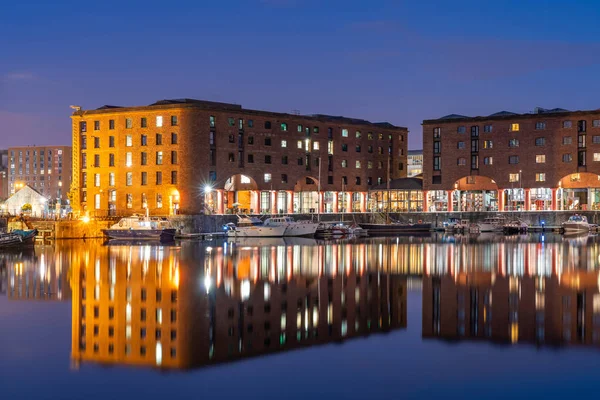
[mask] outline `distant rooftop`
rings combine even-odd
[[[421,155],[423,154],[423,150],[421,149],[419,150],[408,150],[408,155]]]
[[[249,114],[259,114],[278,115],[283,118],[308,118],[317,120],[351,124],[362,125],[370,125],[381,128],[389,128],[393,129],[397,128],[406,129],[405,127],[396,126],[388,122],[371,122],[363,119],[340,116],[335,116],[324,114],[315,114],[303,115],[292,113],[282,113],[259,110],[243,109],[242,105],[236,104],[185,98],[179,99],[166,99],[160,100],[146,106],[125,107],[110,105],[104,105],[94,110],[85,111],[87,113],[101,112],[102,113],[118,109],[123,111],[134,110],[140,110],[149,107],[157,108],[182,106],[188,107],[219,110],[242,111]],[[75,111],[72,115],[77,115],[84,112],[84,111]]]
[[[594,112],[600,112],[600,109],[592,110],[583,110],[573,111],[562,108],[556,108],[548,109],[536,106],[532,112],[522,113],[517,113],[505,110],[493,113],[486,116],[468,116],[456,114],[450,114],[436,119],[424,120],[423,123],[432,123],[438,121],[471,120],[501,119],[522,118],[530,117],[534,115],[571,114]]]

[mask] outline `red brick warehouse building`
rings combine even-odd
[[[134,107],[104,106],[94,110],[76,110],[72,116],[73,150],[73,208],[81,212],[121,215],[148,210],[153,214],[160,215],[234,212],[238,211],[267,213],[367,211],[368,191],[372,186],[406,176],[407,129],[386,123],[372,123],[364,120],[323,115],[297,115],[244,109],[239,105],[187,99],[159,101],[148,106]]]
[[[423,121],[424,163],[423,167],[424,209],[438,211],[588,210],[600,208],[600,110],[586,111],[548,110],[537,108],[533,113],[521,114],[501,112],[484,117],[470,117],[452,114],[438,119]]]

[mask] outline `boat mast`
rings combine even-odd
[[[320,185],[321,179],[321,157],[318,157],[318,163],[319,161],[318,170],[318,200],[317,204],[318,204],[317,214],[318,220],[316,221],[320,222],[320,210],[322,202],[321,189],[321,183]]]
[[[389,223],[389,215],[391,202],[390,193],[390,167],[391,161],[389,148],[388,148],[387,179],[387,202],[386,223]]]

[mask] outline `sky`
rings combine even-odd
[[[22,0],[3,3],[0,15],[0,146],[70,144],[70,104],[89,109],[107,104],[127,106],[146,105],[160,99],[185,97],[242,104],[244,108],[283,112],[318,113],[384,121],[409,128],[409,149],[421,149],[421,121],[453,113],[468,115],[488,115],[497,111],[530,112],[535,108],[600,109],[600,23],[600,6],[597,0],[564,2],[528,0],[483,1],[321,0],[120,1],[108,0],[99,2]]]

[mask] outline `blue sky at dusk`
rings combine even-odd
[[[570,1],[567,8],[562,1],[328,1],[324,0],[164,1],[33,1],[4,2],[0,14],[0,149],[19,144],[70,144],[70,103],[91,109],[103,105],[146,105],[160,99],[185,97],[239,103],[248,108],[287,112],[298,109],[302,114],[322,113],[389,122],[410,128],[409,148],[421,148],[421,120],[450,114],[485,115],[498,111],[529,112],[536,108],[600,109],[600,24],[600,4],[596,1]]]

